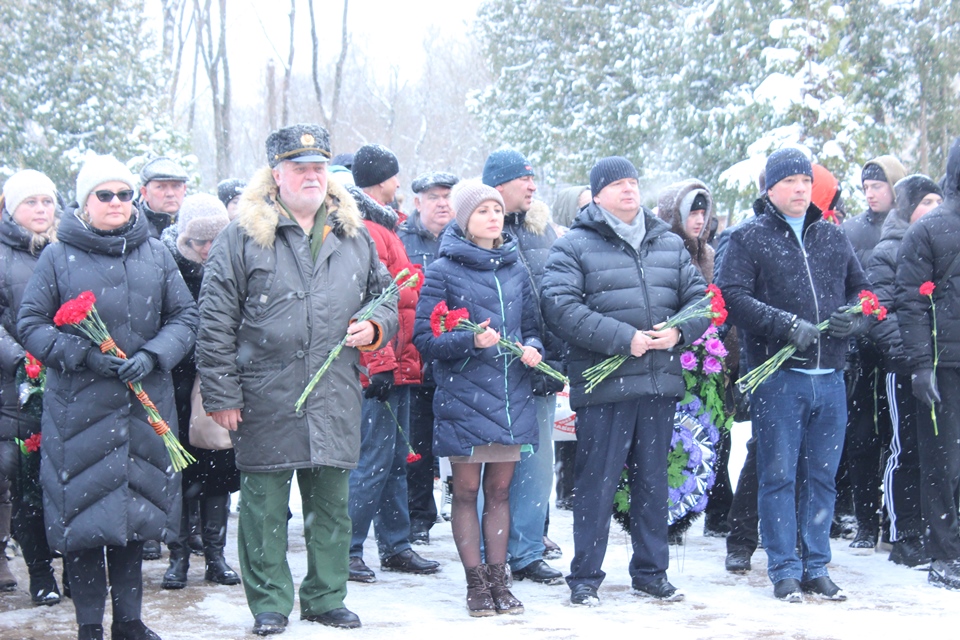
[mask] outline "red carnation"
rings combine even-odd
[[[719,326],[723,325],[726,321],[728,316],[728,312],[725,308],[719,309],[718,315],[715,316],[712,321],[715,326]]]
[[[879,301],[876,295],[870,291],[866,290],[862,290],[859,295],[862,307],[862,311],[864,315],[870,315],[876,312],[880,306]]]
[[[934,283],[930,281],[926,281],[920,286],[919,291],[921,295],[928,296],[932,296],[935,289]]]
[[[96,299],[92,291],[85,291],[73,299],[64,302],[57,312],[54,317],[54,321],[57,326],[61,326],[71,324],[78,324],[85,320],[93,307]]]
[[[409,465],[410,464],[414,463],[420,460],[422,456],[418,453],[412,451],[407,454],[406,461]]]
[[[877,313],[877,320],[880,321],[884,320],[886,317],[888,312],[886,307],[882,306],[880,306]]]
[[[465,308],[461,308],[450,311],[444,322],[446,330],[451,331],[457,327],[461,320],[469,320],[469,311]]]
[[[36,433],[28,438],[24,441],[24,445],[27,451],[31,453],[39,451],[41,443],[41,433]]]
[[[714,284],[709,284],[707,287],[707,295],[713,294],[715,296],[721,296],[722,298],[722,293],[720,289]]]
[[[42,368],[42,364],[34,357],[30,353],[26,353],[25,360],[25,370],[28,378],[35,380],[39,378]]]
[[[432,331],[435,337],[439,337],[445,330],[444,325],[444,318],[448,315],[449,310],[445,301],[439,301],[431,313],[430,323]]]

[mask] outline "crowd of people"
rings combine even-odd
[[[171,158],[153,158],[136,176],[114,156],[87,157],[77,177],[72,203],[42,172],[24,168],[5,181],[0,202],[0,591],[18,588],[5,552],[11,532],[28,567],[30,598],[38,606],[73,599],[80,640],[101,640],[108,593],[113,640],[157,639],[141,618],[142,560],[170,555],[162,589],[187,589],[190,555],[203,555],[205,581],[244,589],[256,636],[283,633],[295,606],[295,584],[287,560],[287,525],[294,472],[302,501],[308,571],[299,585],[300,619],[340,628],[360,628],[360,618],[344,606],[348,582],[377,582],[363,550],[372,525],[380,570],[428,576],[442,565],[422,555],[439,514],[433,488],[442,458],[449,464],[453,539],[465,574],[467,612],[474,617],[524,613],[512,581],[568,585],[571,605],[598,606],[614,496],[626,469],[632,558],[627,568],[636,594],[671,603],[685,597],[668,579],[669,545],[684,540],[668,526],[668,457],[678,402],[688,393],[679,352],[703,337],[712,319],[698,312],[715,284],[726,300],[727,410],[753,425],[736,493],[728,480],[729,433],[717,445],[717,481],[708,494],[705,534],[727,536],[726,570],[746,573],[761,539],[776,600],[847,599],[828,573],[832,541],[851,519],[854,552],[889,548],[891,562],[928,569],[930,584],[960,591],[960,539],[957,516],[960,477],[960,406],[949,390],[960,382],[960,138],[954,143],[941,181],[908,172],[894,156],[880,156],[862,167],[866,213],[846,215],[838,181],[803,149],[787,147],[769,154],[749,219],[722,230],[709,185],[691,178],[663,189],[655,212],[642,206],[637,168],[623,156],[598,159],[589,172],[589,184],[562,189],[551,209],[536,199],[535,170],[522,154],[508,147],[492,152],[476,180],[432,170],[412,181],[413,213],[398,208],[400,162],[390,150],[374,143],[334,157],[324,127],[302,123],[274,131],[266,140],[266,165],[248,180],[225,179],[214,194],[187,194],[188,173]],[[572,509],[574,550],[568,575],[547,563],[562,553],[548,535],[550,497],[556,481],[557,508]],[[576,417],[576,442],[553,442],[557,396],[566,390]],[[790,357],[746,394],[735,381],[786,348]],[[239,492],[237,571],[225,559],[230,494]],[[603,380],[591,373],[617,355],[623,361]],[[866,291],[876,295],[875,307],[859,311]]]

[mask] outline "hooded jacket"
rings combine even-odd
[[[16,438],[23,440],[40,430],[39,421],[27,412],[21,412],[16,381],[16,375],[21,361],[25,355],[17,329],[17,314],[26,286],[36,266],[40,251],[32,249],[35,235],[14,221],[12,216],[3,206],[0,198],[0,279],[0,439],[5,440]],[[55,232],[49,236],[55,238]]]
[[[359,379],[359,350],[345,346],[299,411],[293,409],[297,400],[333,348],[343,339],[348,324],[388,286],[391,279],[381,262],[352,197],[334,180],[329,181],[326,199],[327,216],[323,243],[316,260],[312,257],[309,238],[297,222],[287,216],[277,201],[279,190],[269,167],[259,171],[241,196],[238,215],[217,238],[204,265],[197,358],[205,409],[210,412],[240,408],[243,420],[232,436],[238,469],[249,472],[329,466],[352,470],[359,459],[361,389]],[[397,333],[397,308],[395,299],[377,308],[371,320],[378,327],[378,339],[364,350],[377,350]]]
[[[176,432],[177,422],[170,371],[194,347],[198,310],[169,252],[159,241],[150,237],[147,220],[140,214],[117,234],[102,236],[70,210],[64,214],[58,233],[60,241],[44,249],[23,297],[17,324],[24,347],[48,367],[42,414],[41,479],[48,542],[52,548],[64,553],[108,545],[123,545],[132,540],[169,539],[179,520],[179,477],[174,473],[164,443],[149,424],[142,405],[119,379],[103,377],[85,367],[86,352],[98,348],[75,328],[54,326],[53,317],[62,304],[89,290],[96,296],[96,308],[118,347],[131,356],[141,350],[152,353],[158,366],[140,381],[161,415]]]
[[[885,370],[903,375],[910,375],[904,354],[897,316],[896,285],[897,255],[904,236],[910,224],[909,218],[920,201],[929,193],[941,194],[939,187],[925,176],[915,175],[905,178],[896,184],[897,208],[888,215],[881,232],[881,240],[876,246],[865,270],[872,287],[880,302],[888,311],[887,319],[874,325],[870,332],[870,337],[881,349]]]
[[[482,248],[465,239],[459,226],[447,226],[441,242],[440,257],[428,267],[417,310],[414,340],[425,360],[431,362],[437,387],[433,403],[435,419],[433,453],[438,456],[471,456],[474,447],[490,443],[538,445],[538,421],[531,393],[531,370],[509,353],[503,354],[497,346],[481,349],[474,347],[474,333],[463,330],[455,330],[435,336],[431,326],[431,314],[439,302],[444,301],[450,310],[466,308],[475,323],[490,319],[490,327],[503,336],[543,351],[536,318],[536,299],[532,294],[528,272],[520,262],[517,242],[506,234],[503,246],[490,250]]]
[[[550,254],[543,281],[541,307],[547,323],[567,345],[566,357],[571,390],[570,401],[572,408],[623,401],[647,395],[658,395],[679,399],[686,393],[677,349],[650,351],[640,358],[631,357],[588,395],[583,371],[613,355],[629,355],[631,341],[638,330],[648,330],[704,298],[706,282],[693,265],[681,238],[670,232],[668,225],[641,208],[646,231],[638,252],[615,232],[596,203],[590,203],[579,214],[571,230],[556,242]],[[690,343],[704,333],[710,321],[705,318],[695,318],[680,326],[683,342]]]
[[[729,314],[729,321],[738,328],[741,343],[745,348],[750,366],[759,366],[786,345],[792,324],[798,318],[817,324],[826,319],[841,306],[855,303],[859,292],[868,288],[868,282],[847,238],[837,226],[822,219],[819,209],[811,204],[803,222],[802,245],[781,212],[764,196],[754,203],[756,217],[735,227],[730,236],[716,284],[723,292]],[[849,340],[833,338],[824,333],[819,340],[804,351],[796,353],[782,366],[803,369],[843,369]]]
[[[420,356],[413,343],[412,338],[419,287],[401,289],[398,302],[399,327],[396,336],[379,350],[361,353],[360,361],[367,374],[360,379],[366,387],[367,376],[383,372],[393,372],[395,385],[419,384],[422,380],[421,373],[422,366]],[[398,224],[407,218],[404,214],[380,204],[357,187],[347,187],[356,202],[364,223],[376,246],[379,258],[393,278],[405,268],[414,273],[418,271],[409,260],[404,246],[397,234]]]
[[[658,202],[658,217],[671,226],[671,231],[680,237],[690,253],[693,264],[700,271],[707,283],[712,283],[714,275],[714,250],[707,240],[710,230],[710,224],[715,214],[713,198],[707,186],[699,180],[690,179],[669,186],[661,193]],[[699,238],[688,238],[684,226],[683,217],[689,214],[694,200],[698,194],[703,194],[707,201],[707,208],[702,231]]]
[[[943,204],[908,227],[899,250],[896,294],[899,324],[908,368],[912,372],[933,367],[931,299],[919,293],[919,287],[926,282],[934,282],[933,302],[936,306],[938,366],[960,369],[960,267],[947,272],[960,250],[960,137],[952,143],[948,154]]]
[[[872,253],[881,236],[881,231],[888,212],[880,213],[869,209],[860,215],[846,219],[842,226],[854,249],[861,266],[865,266],[869,261]],[[871,164],[879,166],[883,171],[891,188],[899,181],[906,176],[906,170],[897,158],[891,155],[884,155],[871,160],[865,164],[864,168]]]

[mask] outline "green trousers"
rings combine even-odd
[[[240,505],[238,535],[239,561],[247,601],[253,615],[272,611],[289,617],[294,605],[294,585],[287,559],[287,514],[293,470],[241,474]],[[349,471],[331,467],[317,467],[297,470],[298,485],[301,492],[307,557],[307,573],[299,589],[301,615],[318,615],[343,606],[349,572],[349,550],[352,528],[348,507]]]

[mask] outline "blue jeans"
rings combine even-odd
[[[407,497],[406,458],[408,451],[404,437],[385,403],[372,399],[363,399],[361,415],[361,449],[358,467],[350,472],[349,485],[349,509],[352,526],[350,556],[362,558],[364,541],[373,522],[380,558],[390,557],[409,548],[410,522]],[[409,431],[409,387],[399,386],[391,391],[388,401],[405,433]]]
[[[552,435],[556,405],[556,396],[535,396],[539,432],[539,445],[535,454],[524,456],[516,466],[510,488],[510,535],[508,545],[508,557],[512,571],[520,570],[542,558],[544,550],[543,536],[553,478],[553,458]]]
[[[782,370],[775,373],[753,393],[751,411],[757,442],[758,504],[761,532],[768,559],[768,575],[774,583],[787,578],[809,580],[828,575],[827,565],[831,558],[829,533],[836,495],[835,476],[843,447],[847,417],[845,387],[842,372],[815,375],[789,370]],[[797,548],[798,519],[800,540],[799,558]]]

